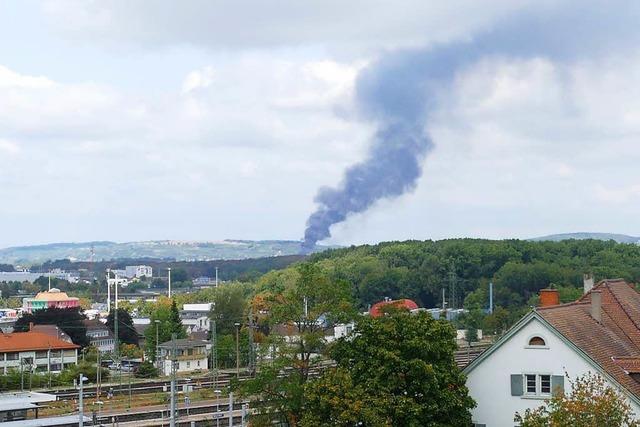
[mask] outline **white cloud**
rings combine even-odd
[[[83,39],[90,38],[102,42],[122,42],[148,46],[189,44],[214,48],[245,48],[300,45],[340,45],[341,50],[349,47],[388,48],[402,46],[420,46],[424,44],[468,37],[475,31],[512,12],[540,2],[525,0],[496,0],[481,3],[473,0],[458,0],[446,2],[435,0],[406,0],[391,2],[384,0],[317,0],[302,2],[295,0],[284,0],[276,3],[247,0],[226,1],[220,0],[195,0],[178,4],[170,0],[157,0],[151,4],[121,0],[99,1],[71,0],[48,0],[43,8],[53,24],[68,35]]]

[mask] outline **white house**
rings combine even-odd
[[[83,321],[86,328],[86,334],[90,340],[90,344],[98,349],[102,353],[114,352],[115,347],[115,337],[107,327],[107,326],[98,320],[95,319],[91,320],[88,319]]]
[[[208,370],[208,348],[210,348],[210,342],[206,341],[189,339],[179,339],[174,342],[169,341],[159,345],[160,355],[160,360],[162,360],[162,368],[164,375],[171,375],[171,369],[172,359],[175,359],[176,372],[180,373],[185,372],[190,372],[198,370]]]
[[[210,332],[210,320],[209,316],[213,303],[202,303],[200,304],[184,304],[183,309],[180,313],[180,318],[188,333],[203,331]]]
[[[532,311],[511,328],[505,335],[464,369],[470,394],[478,405],[472,412],[474,426],[501,427],[514,426],[514,416],[516,412],[523,413],[528,408],[537,408],[557,390],[571,391],[568,379],[590,372],[600,374],[609,385],[617,389],[625,395],[636,415],[640,416],[640,295],[631,285],[622,280],[604,280],[592,289],[586,285],[587,291],[580,299],[572,303],[560,304],[557,290],[543,290],[541,297],[542,306]]]

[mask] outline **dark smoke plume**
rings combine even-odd
[[[556,61],[571,61],[582,57],[606,54],[613,45],[619,49],[621,39],[630,47],[638,40],[637,22],[640,15],[640,2],[611,1],[607,2],[566,2],[556,7],[541,7],[542,12],[527,10],[506,18],[494,28],[464,42],[438,46],[434,48],[390,53],[360,73],[356,86],[356,102],[363,116],[378,125],[365,160],[347,169],[341,182],[336,188],[321,187],[315,198],[318,208],[307,220],[303,246],[304,251],[311,251],[316,243],[330,236],[330,226],[345,220],[351,214],[364,212],[380,199],[394,198],[414,189],[422,171],[422,161],[433,145],[426,131],[430,112],[437,108],[440,100],[450,88],[455,75],[484,56],[519,58],[543,57]]]

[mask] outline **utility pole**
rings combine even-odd
[[[97,352],[97,353],[96,384],[96,397],[99,398],[101,393],[100,394],[101,380],[101,353],[99,348]]]
[[[48,290],[50,293],[51,289],[51,271],[50,269],[48,276]]]
[[[229,413],[229,420],[228,425],[231,427],[233,427],[233,392],[230,392],[229,395],[229,403],[228,407]]]
[[[107,312],[110,313],[111,301],[111,295],[110,276],[110,270],[107,270],[106,278],[107,280]]]
[[[213,382],[214,390],[217,390],[217,382],[218,378],[217,365],[217,329],[216,322],[214,319],[212,322],[212,341],[211,362],[213,378],[212,377]]]
[[[155,363],[157,368],[160,369],[159,356],[159,326],[160,320],[156,319],[154,321],[156,329],[156,336],[155,357]]]
[[[122,362],[119,351],[119,320],[118,316],[119,312],[118,297],[118,277],[117,273],[114,273],[115,299],[114,326],[114,356],[118,370],[119,374],[118,374],[120,386],[119,387],[120,393],[122,390]]]
[[[168,274],[168,297],[171,298],[171,268],[169,267],[167,268]]]
[[[80,375],[79,373],[79,427],[83,427],[84,425],[83,404],[83,382],[88,379],[81,373]]]
[[[176,427],[176,339],[177,335],[174,333],[172,334],[171,367],[171,390],[170,413],[170,427]]]
[[[240,323],[236,322],[235,324],[236,330],[236,368],[237,378],[239,378],[240,372],[240,366],[239,345],[239,329]]]
[[[250,306],[249,321],[249,358],[248,367],[251,376],[255,369],[255,358],[254,339],[253,310]]]
[[[492,314],[493,312],[493,284],[491,281],[489,284],[489,314]]]
[[[215,287],[217,288],[219,283],[218,278],[218,267],[215,267]]]

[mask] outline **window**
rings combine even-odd
[[[525,395],[536,396],[543,396],[551,394],[551,375],[531,374],[525,374]]]
[[[19,353],[15,352],[11,352],[13,353],[6,353],[6,359],[9,360],[18,360],[18,357]]]
[[[36,358],[39,359],[44,359],[48,358],[48,352],[46,351],[36,351]]]
[[[528,343],[529,346],[535,346],[544,347],[546,346],[546,342],[545,341],[542,337],[538,336],[531,337]]]

